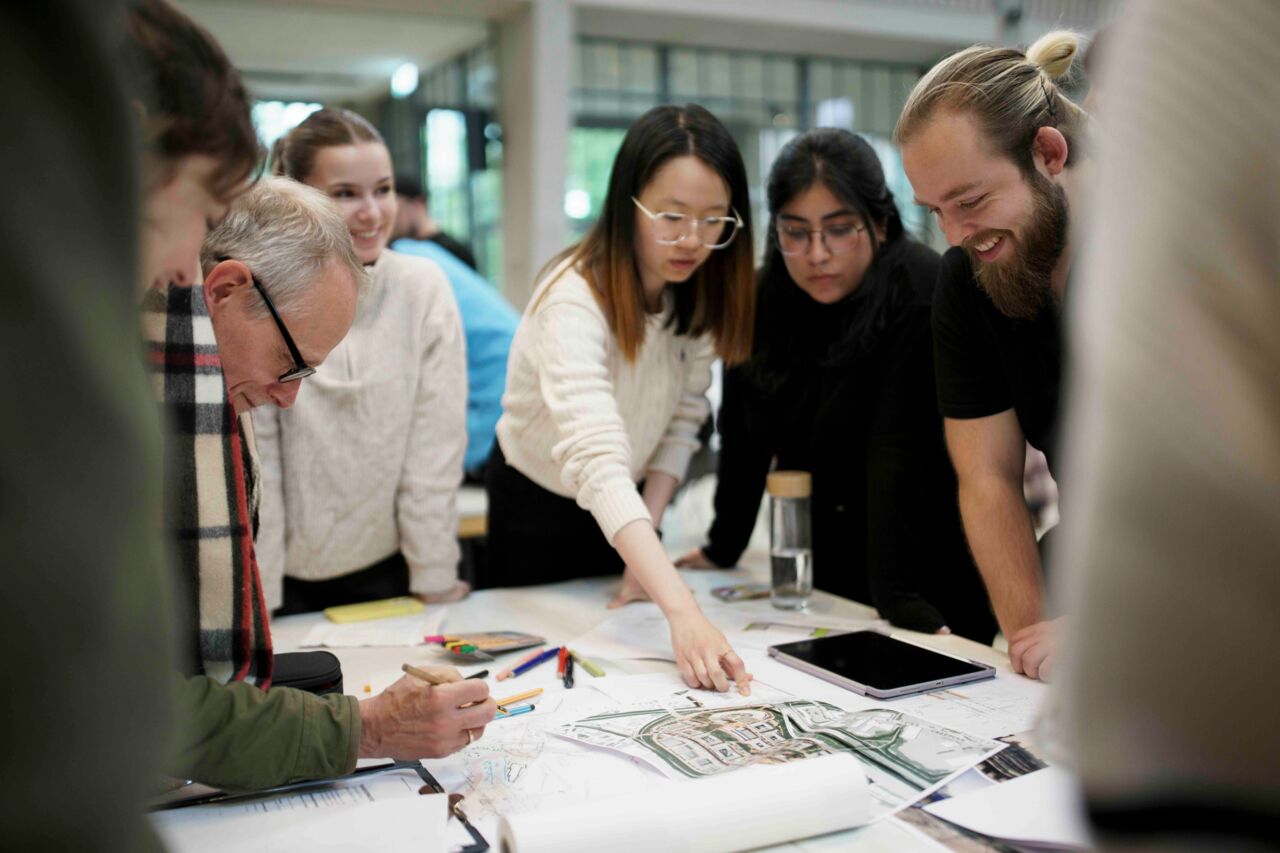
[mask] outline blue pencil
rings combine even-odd
[[[512,672],[512,676],[518,676],[541,663],[558,655],[560,651],[560,647],[553,647],[545,651],[536,657],[515,668]]]
[[[500,713],[496,715],[495,719],[503,719],[509,717],[528,713],[534,710],[535,706],[531,705],[523,705],[517,707],[510,711],[505,713]]]

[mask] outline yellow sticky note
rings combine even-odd
[[[426,606],[416,598],[407,596],[382,600],[358,603],[327,608],[323,612],[330,621],[337,623],[343,623],[372,620],[421,613]]]

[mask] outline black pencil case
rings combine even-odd
[[[322,695],[343,692],[343,680],[340,661],[335,655],[327,651],[279,653],[275,655],[272,682],[272,687],[291,687]]]

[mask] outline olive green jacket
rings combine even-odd
[[[253,790],[300,780],[332,777],[349,773],[355,768],[361,729],[357,698],[346,695],[317,696],[295,688],[279,687],[265,691],[244,681],[223,685],[208,676],[175,677],[175,711],[180,727],[179,744],[170,773],[225,790]]]

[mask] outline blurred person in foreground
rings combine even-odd
[[[161,770],[169,723],[169,588],[156,521],[160,512],[160,429],[139,356],[135,309],[138,290],[139,167],[129,90],[118,69],[124,5],[106,0],[52,0],[46,3],[7,3],[0,6],[0,100],[5,114],[22,119],[0,142],[9,190],[0,212],[0,261],[7,272],[0,293],[0,382],[7,416],[0,420],[0,530],[6,610],[0,629],[11,695],[0,706],[0,721],[8,737],[0,756],[0,848],[15,850],[159,850],[142,816],[142,801]]]
[[[1265,0],[1209,5],[1182,0],[1132,4],[1107,46],[1107,123],[1102,132],[1089,258],[1082,271],[1071,338],[1074,370],[1064,479],[1068,503],[1054,561],[1072,619],[1056,701],[1065,706],[1068,736],[1097,840],[1105,849],[1184,850],[1273,850],[1280,836],[1280,744],[1275,711],[1280,695],[1280,409],[1280,151],[1280,5]]]

